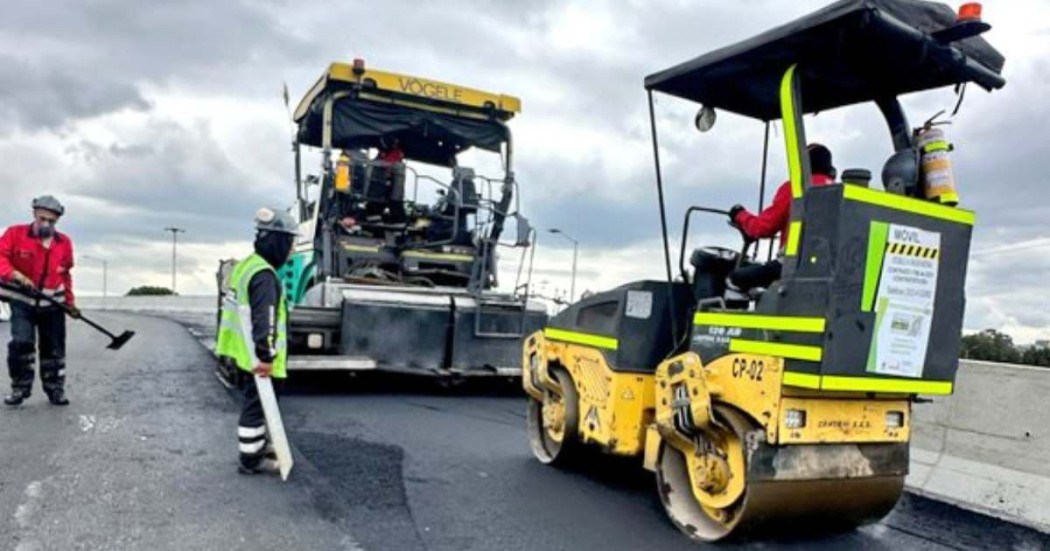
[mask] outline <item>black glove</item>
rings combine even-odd
[[[728,214],[730,221],[733,225],[736,225],[736,218],[739,213],[746,210],[742,205],[736,204],[729,209]]]
[[[69,315],[74,319],[80,319],[82,316],[80,309],[70,304],[67,308]]]
[[[742,239],[746,245],[754,241],[754,238],[747,234],[742,226],[738,223],[736,219],[738,215],[746,210],[742,205],[736,204],[728,210],[729,221],[729,225],[739,231]]]

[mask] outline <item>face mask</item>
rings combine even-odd
[[[38,221],[33,224],[34,229],[34,233],[39,237],[44,238],[44,239],[53,237],[55,233],[55,227],[53,223],[43,222]]]
[[[294,236],[287,234],[275,232],[267,232],[259,234],[255,242],[255,251],[276,269],[283,265],[289,260],[292,250],[294,242]]]

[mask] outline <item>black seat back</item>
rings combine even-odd
[[[726,288],[726,279],[734,268],[736,260],[725,252],[718,249],[700,248],[694,250],[690,258],[690,263],[694,269],[693,293],[696,300],[700,300],[724,296]]]
[[[918,149],[908,148],[896,152],[886,161],[882,173],[882,179],[885,190],[891,193],[913,197],[921,197],[919,154]]]
[[[454,201],[459,201],[459,207],[461,211],[475,212],[479,205],[479,198],[474,180],[475,174],[473,168],[463,167],[457,167],[453,169],[453,180],[451,186],[455,191],[450,198]]]

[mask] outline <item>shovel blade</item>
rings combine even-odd
[[[113,350],[119,350],[136,334],[132,331],[126,331],[118,336],[114,338],[107,348]]]

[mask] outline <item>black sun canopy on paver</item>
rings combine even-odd
[[[646,77],[646,88],[765,121],[780,118],[778,89],[783,75],[790,65],[798,63],[804,91],[803,108],[807,114],[871,100],[951,85],[973,82],[989,91],[1006,85],[1001,73],[1004,57],[981,37],[973,37],[950,43],[936,33],[953,26],[956,20],[955,12],[945,4],[913,0],[842,0],[809,15],[739,43],[712,52]]]

